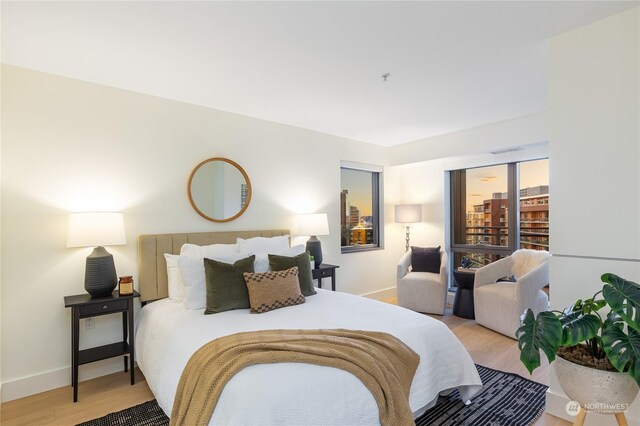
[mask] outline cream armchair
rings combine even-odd
[[[397,265],[397,297],[399,305],[412,310],[424,313],[429,313],[443,315],[445,310],[448,283],[447,264],[447,253],[441,250],[441,263],[439,273],[419,272],[408,271],[411,265],[411,251],[407,251]]]
[[[548,309],[548,295],[541,289],[549,283],[549,270],[548,253],[534,250],[518,250],[508,257],[502,259],[478,269],[475,275],[474,288],[475,320],[479,324],[515,339],[515,333],[520,324],[520,317],[527,308],[531,308],[535,314]],[[515,275],[517,279],[515,283],[511,282],[496,282],[500,277]]]

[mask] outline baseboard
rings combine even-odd
[[[71,367],[63,368],[13,380],[2,383],[1,401],[5,402],[67,386],[69,387],[69,396],[71,399]],[[84,381],[110,374],[123,371],[123,362],[122,358],[115,358],[84,365],[79,368],[79,381]]]
[[[567,403],[569,403],[569,399],[566,395],[554,392],[549,388],[546,393],[546,403],[545,412],[556,417],[558,417],[573,423],[576,417],[568,414],[566,410]],[[612,414],[605,415],[593,413],[589,413],[586,417],[585,426],[597,426],[615,424],[615,420]],[[626,416],[629,426],[640,426],[640,418],[636,418],[632,413],[627,412]]]
[[[382,300],[394,297],[398,296],[397,295],[397,289],[394,285],[394,287],[390,287],[385,289],[373,292],[362,294],[361,296],[377,300]]]

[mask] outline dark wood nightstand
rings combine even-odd
[[[318,268],[312,269],[312,273],[313,279],[318,279],[318,288],[322,288],[322,278],[331,278],[331,287],[332,291],[335,291],[336,278],[335,274],[336,270],[340,266],[328,264],[321,263]]]
[[[133,302],[135,298],[140,297],[139,293],[135,291],[131,296],[119,296],[117,290],[110,296],[93,298],[88,294],[83,294],[64,297],[65,307],[72,307],[72,319],[71,323],[72,337],[72,374],[73,402],[77,402],[78,386],[78,366],[105,359],[124,355],[124,372],[130,371],[131,386],[135,384],[134,369],[134,311]],[[122,312],[123,340],[119,342],[87,349],[79,350],[80,319]],[[127,363],[127,357],[129,361],[129,367]]]

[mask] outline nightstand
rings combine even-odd
[[[313,279],[318,279],[318,288],[322,288],[322,278],[331,278],[331,287],[332,291],[335,291],[336,277],[335,278],[336,269],[340,267],[336,265],[327,264],[321,263],[318,268],[312,269],[312,273]]]
[[[73,403],[77,402],[78,386],[78,366],[105,359],[124,355],[124,372],[130,371],[131,386],[135,384],[134,369],[134,311],[133,302],[135,298],[140,297],[139,293],[135,291],[132,295],[124,296],[119,296],[117,289],[110,296],[93,298],[88,293],[64,297],[65,307],[72,307],[71,329],[72,333],[72,373]],[[122,313],[123,341],[87,349],[79,350],[80,320],[81,319],[117,313]],[[127,357],[129,361],[129,367],[127,363]]]

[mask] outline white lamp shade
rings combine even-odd
[[[329,231],[327,214],[323,213],[318,214],[306,214],[298,216],[298,235],[307,236],[329,235]]]
[[[123,216],[123,213],[90,212],[86,213],[71,213],[69,217],[69,225],[67,239],[67,247],[94,247],[101,246],[122,245],[126,244]]]
[[[395,223],[416,223],[422,221],[422,204],[406,204],[404,205],[395,205]]]

